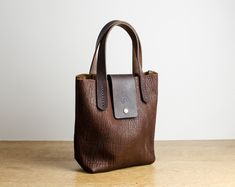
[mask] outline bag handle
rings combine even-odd
[[[103,39],[106,40],[108,33],[106,33],[111,31],[111,29],[110,28],[116,23],[121,21],[115,20],[113,20],[106,24],[102,29],[97,39],[96,46],[96,51],[101,41],[105,34],[106,37]],[[135,52],[134,47],[132,47],[133,54],[132,57],[133,61],[136,61],[138,59],[141,66],[142,68],[142,53],[141,44],[138,36],[136,32],[135,35],[137,42],[138,40],[137,47],[137,51],[139,51],[139,53],[138,58],[136,53]],[[95,52],[94,54],[90,68],[89,74],[96,74],[97,64],[97,55]],[[132,67],[133,71],[136,67]],[[133,62],[132,64],[134,65],[135,63]],[[134,71],[133,72],[134,74]]]
[[[143,73],[140,61],[142,60],[141,53],[141,48],[138,36],[136,32],[132,26],[125,22],[116,20],[111,22],[110,22],[102,29],[97,41],[98,41],[97,44],[95,52],[93,58],[94,61],[92,62],[91,71],[93,71],[93,67],[97,62],[96,72],[95,69],[96,75],[96,89],[97,107],[101,110],[105,110],[107,107],[108,102],[107,95],[107,76],[106,72],[105,53],[106,39],[109,32],[114,26],[119,26],[125,30],[126,30],[132,40],[133,50],[133,73],[134,75],[138,75],[139,79],[141,96],[143,102],[147,103],[149,99],[149,97],[147,91],[144,77],[144,73]]]

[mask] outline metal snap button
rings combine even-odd
[[[123,112],[126,114],[130,111],[126,108],[124,108]]]

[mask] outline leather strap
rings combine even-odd
[[[98,48],[102,38],[105,36],[104,40],[106,41],[107,36],[110,31],[111,31],[111,27],[112,27],[116,24],[120,22],[119,20],[113,20],[105,25],[102,29],[97,39],[95,51],[97,51]],[[142,53],[141,44],[138,36],[137,33],[134,33],[137,41],[138,41],[137,46],[132,47],[133,53],[133,58],[132,56],[133,61],[132,66],[133,64],[133,73],[135,73],[134,70],[137,67],[134,67],[134,61],[138,61],[136,60],[139,59],[139,62],[142,68]],[[89,74],[96,74],[97,64],[97,53],[94,53],[94,54],[90,68]],[[137,54],[134,52],[137,51],[135,50],[139,51],[139,54]],[[137,48],[136,50],[135,49],[136,48]],[[136,56],[138,55],[138,57]]]
[[[96,73],[96,87],[97,107],[101,110],[105,110],[107,107],[108,102],[107,97],[107,80],[105,56],[105,49],[106,39],[109,32],[114,26],[119,26],[126,30],[130,37],[131,37],[133,46],[133,73],[134,75],[138,75],[140,84],[140,89],[142,101],[146,103],[149,101],[149,97],[147,91],[143,73],[141,65],[142,58],[141,53],[141,48],[138,36],[136,32],[132,26],[125,22],[121,21],[113,21],[109,23],[101,30],[101,33],[98,38],[97,43],[97,44],[91,68],[91,73],[93,70],[95,75],[95,71]],[[94,70],[93,66],[95,66],[95,60],[98,55],[97,62],[97,64],[96,71]]]

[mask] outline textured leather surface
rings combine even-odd
[[[133,76],[134,75],[109,75],[109,79],[110,89],[112,101],[113,109],[115,118],[120,119],[128,118],[137,117],[136,92],[135,81],[135,80]]]
[[[114,114],[112,86],[107,79],[104,56],[105,58],[105,50],[103,41],[106,36],[105,33],[100,40],[98,53],[104,53],[100,56],[103,58],[98,58],[95,74],[81,74],[76,77],[76,102],[75,121],[74,144],[75,158],[84,170],[91,173],[110,171],[116,169],[139,165],[150,164],[155,161],[154,148],[154,137],[156,117],[158,92],[158,75],[155,71],[150,71],[143,73],[141,66],[142,57],[137,57],[132,61],[138,64],[132,67],[139,67],[138,73],[133,73],[135,89],[131,86],[131,90],[129,94],[135,96],[137,115],[136,117],[117,119]],[[128,85],[125,89],[125,84],[132,81],[129,75],[116,75],[113,80],[118,82],[118,87],[122,90],[127,89],[126,92],[128,92]],[[107,105],[101,110],[98,106],[98,101],[105,92],[106,101],[100,100],[101,104]],[[97,87],[102,86],[98,89],[104,90],[97,95]],[[125,27],[132,30],[130,26],[125,23]],[[141,54],[139,47],[135,54]],[[115,21],[115,24],[110,25],[114,26],[120,23]],[[134,100],[129,106],[133,107]],[[138,38],[135,44],[140,43]],[[100,82],[100,84],[96,84],[98,79]],[[135,90],[135,94],[133,94],[132,90]],[[134,36],[132,40],[137,39]],[[91,64],[95,66],[96,62]],[[121,83],[121,82],[123,82],[123,88]],[[145,100],[147,97],[147,103]]]

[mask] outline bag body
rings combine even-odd
[[[76,160],[85,171],[90,173],[103,172],[133,166],[149,164],[155,162],[154,145],[154,138],[158,92],[158,74],[153,71],[142,72],[142,53],[139,38],[134,29],[126,22],[114,20],[105,25],[101,31],[97,40],[95,54],[94,54],[89,74],[81,74],[77,76],[75,81],[76,87],[76,93],[74,145],[74,155]],[[105,63],[105,44],[107,36],[110,31],[114,26],[119,26],[125,29],[131,37],[133,46],[133,74],[107,75]]]

